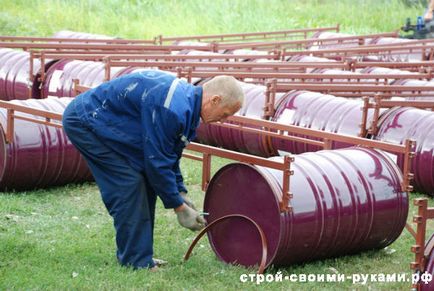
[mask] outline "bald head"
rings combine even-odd
[[[221,96],[223,105],[229,105],[239,103],[242,105],[244,101],[244,94],[242,89],[240,85],[236,79],[232,76],[220,75],[222,76],[217,76],[208,81],[204,83],[203,88],[204,92],[208,95],[217,95]]]
[[[240,109],[244,101],[244,93],[238,81],[234,77],[222,75],[223,76],[217,76],[208,81],[203,84],[203,93],[201,113],[202,120],[206,123],[209,122],[221,121],[234,114]]]

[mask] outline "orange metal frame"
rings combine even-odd
[[[156,44],[156,39],[150,40],[127,39],[115,38],[108,38],[104,39],[98,38],[99,39],[93,38],[88,39],[72,38],[68,38],[46,37],[40,37],[18,36],[0,36],[0,42],[15,42],[46,43],[83,43],[87,44],[90,43],[97,44],[95,43],[112,44]]]
[[[372,93],[360,92],[358,97],[362,97],[363,101],[361,122],[360,127],[359,137],[363,137],[369,134],[376,134],[378,130],[378,123],[380,115],[380,109],[385,108],[391,108],[397,106],[408,106],[423,109],[434,110],[434,100],[430,100],[426,101],[422,100],[402,100],[398,101],[392,100],[387,100],[390,96],[386,90],[391,87],[388,85],[383,86],[374,86],[375,88],[379,88],[380,93]],[[280,88],[275,78],[274,79],[266,83],[265,99],[264,108],[263,121],[268,120],[275,114],[275,107],[276,92],[288,92]],[[88,87],[79,85],[79,80],[74,79],[74,91],[76,95],[91,89]],[[369,109],[374,109],[373,119],[369,128],[367,127],[368,123],[367,117]],[[434,87],[428,87],[416,87],[423,91],[426,90],[434,90]],[[349,85],[351,90],[355,89],[360,90],[360,85]],[[414,88],[408,86],[397,86],[410,90]],[[399,91],[392,95],[402,96],[403,94],[399,92]],[[420,95],[412,92],[411,96],[420,96]],[[243,129],[250,131],[256,131],[256,129]],[[306,142],[306,140],[299,139],[298,141]],[[300,138],[293,137],[295,141]],[[315,144],[315,141],[311,141],[311,144]],[[372,86],[365,86],[368,88],[372,88]],[[270,133],[270,137],[275,135]],[[234,120],[235,117],[229,118]],[[393,85],[392,89],[396,89]],[[232,125],[224,125],[228,127]]]
[[[334,62],[299,62],[295,61],[267,62],[244,62],[229,60],[231,61],[217,61],[213,60],[209,62],[203,61],[174,61],[164,57],[159,60],[144,61],[130,60],[114,60],[109,58],[106,59],[107,71],[109,67],[127,67],[131,66],[144,67],[158,67],[162,69],[175,71],[178,68],[184,68],[185,71],[191,71],[193,76],[195,71],[200,71],[196,74],[209,73],[207,74],[218,73],[226,73],[230,74],[243,73],[306,73],[306,69],[311,68],[319,69],[323,68],[328,69],[338,69],[352,71],[358,68],[378,67],[408,69],[411,71],[426,75],[423,77],[431,78],[434,66],[434,62],[429,61],[423,62],[408,63],[390,62],[360,62],[349,60]],[[226,59],[235,59],[235,57],[227,57]],[[198,55],[196,58],[192,57],[194,59],[200,59]],[[417,79],[417,76],[412,77]]]
[[[396,153],[404,154],[405,160],[403,170],[403,177],[402,190],[406,192],[412,190],[410,183],[412,176],[410,172],[410,161],[413,156],[414,141],[410,140],[406,141],[405,145],[398,145],[356,137],[349,136],[309,129],[288,125],[284,125],[269,121],[253,119],[244,117],[233,116],[227,120],[236,124],[224,123],[216,123],[220,126],[228,127],[239,130],[256,133],[269,137],[274,137],[291,140],[302,141],[321,146],[326,149],[330,147],[330,142],[335,141],[346,142],[351,144],[372,147]],[[205,190],[209,182],[211,173],[211,156],[214,155],[225,158],[259,165],[269,167],[283,171],[283,192],[281,206],[281,211],[290,211],[289,201],[293,195],[289,192],[289,178],[293,173],[290,169],[290,165],[294,158],[289,156],[284,158],[283,163],[273,161],[263,158],[195,143],[192,143],[186,148],[191,150],[201,152],[203,156],[198,157],[187,154],[186,157],[202,161],[202,188]],[[61,120],[62,114],[36,109],[4,101],[0,101],[0,107],[7,109],[7,119],[6,138],[7,142],[13,142],[14,123],[14,119],[22,119],[33,122],[61,127],[61,123],[53,122],[53,120]],[[43,117],[43,120],[25,117],[16,114],[16,111]],[[313,138],[301,138],[294,135],[301,135]],[[85,87],[79,88],[83,90],[89,89]]]
[[[403,79],[407,78],[420,79],[429,79],[433,77],[432,70],[434,62],[401,63],[344,61],[340,62],[273,62],[267,63],[241,62],[240,59],[269,59],[276,60],[279,56],[279,52],[274,52],[270,54],[256,55],[226,55],[222,54],[214,55],[187,55],[149,54],[138,54],[130,52],[126,54],[116,53],[92,52],[92,54],[83,54],[77,51],[73,54],[63,52],[43,51],[39,52],[31,51],[29,77],[32,81],[35,77],[33,75],[34,59],[39,57],[41,62],[41,70],[38,77],[40,82],[45,79],[45,65],[47,59],[63,58],[101,61],[105,63],[105,79],[110,80],[110,68],[134,66],[145,67],[157,67],[161,69],[174,71],[186,76],[190,81],[192,77],[205,77],[223,73],[244,78],[272,78],[299,79],[305,84],[306,80],[319,79],[324,83],[328,78],[330,83],[339,84],[343,81],[332,81],[332,79],[341,80],[345,79],[354,80],[359,83],[363,79],[370,79],[376,85],[391,79]],[[387,75],[359,74],[355,75],[309,74],[305,73],[306,68],[333,68],[351,71],[368,66],[380,66],[392,68],[409,68],[413,71],[420,72],[416,75],[405,74]]]
[[[157,41],[161,44],[165,42],[184,41],[196,41],[200,42],[202,41],[217,42],[240,41],[247,41],[261,39],[267,39],[286,38],[290,37],[292,38],[300,35],[306,39],[309,33],[313,33],[325,31],[334,31],[339,32],[339,24],[335,25],[337,26],[329,27],[300,29],[298,29],[264,32],[237,33],[229,34],[199,35],[191,36],[179,36],[175,37],[171,36],[167,37],[161,35],[156,37]]]
[[[111,77],[109,73],[112,61],[122,60],[126,61],[131,60],[155,61],[160,60],[183,61],[194,60],[209,61],[213,60],[232,61],[241,61],[245,59],[269,59],[276,60],[280,59],[280,51],[276,51],[259,55],[240,55],[218,54],[196,55],[172,55],[167,51],[144,53],[136,53],[128,51],[123,52],[121,51],[69,51],[71,50],[63,51],[44,50],[40,51],[30,50],[30,66],[29,73],[30,81],[37,77],[33,75],[34,61],[35,59],[39,59],[41,68],[39,72],[38,81],[44,81],[46,72],[45,72],[47,60],[70,59],[75,60],[98,61],[104,62],[106,66],[106,81]]]
[[[218,123],[218,125],[255,133],[287,139],[300,140],[322,146],[326,149],[330,147],[330,141],[339,141],[361,146],[371,147],[404,155],[403,176],[401,187],[402,191],[407,192],[412,191],[411,180],[414,176],[410,171],[411,160],[414,156],[415,141],[406,140],[404,145],[398,145],[355,137],[302,128],[296,126],[284,125],[269,121],[246,118],[247,117],[232,116],[228,120],[237,124]],[[202,162],[202,190],[205,191],[211,178],[211,157],[216,156],[275,169],[283,171],[283,181],[282,198],[280,202],[280,210],[284,212],[293,211],[290,202],[293,195],[290,191],[290,176],[295,173],[290,168],[295,157],[285,156],[282,162],[273,161],[268,159],[195,143],[191,143],[186,149],[202,153],[202,157],[184,152],[184,157]],[[0,107],[7,110],[6,142],[13,142],[14,119],[20,119],[52,126],[62,127],[61,123],[52,121],[62,119],[62,114],[32,108],[0,100]],[[434,217],[434,208],[427,208],[427,199],[416,199],[415,204],[419,206],[419,214],[412,219],[417,225],[417,232],[414,231],[410,225],[406,224],[406,228],[416,238],[416,244],[411,249],[415,254],[415,261],[410,265],[413,270],[424,270],[426,256],[425,252],[425,244],[426,220]],[[24,117],[16,114],[17,111],[42,117],[42,119]],[[311,140],[294,136],[293,135],[301,135],[315,138]],[[89,89],[81,86],[82,90]]]
[[[46,59],[52,57],[68,58],[74,48],[81,59],[103,60],[109,66],[157,66],[176,69],[181,75],[180,68],[188,66],[189,77],[210,76],[215,72],[195,72],[196,67],[216,68],[216,72],[230,74],[244,74],[245,78],[326,79],[347,79],[350,75],[338,75],[292,74],[291,71],[309,68],[344,68],[350,70],[371,66],[380,66],[392,68],[404,68],[422,72],[410,78],[430,79],[432,75],[431,70],[434,66],[434,62],[396,63],[347,61],[328,63],[298,63],[262,64],[235,62],[228,63],[204,62],[186,62],[190,59],[216,59],[267,58],[268,55],[259,56],[249,55],[244,56],[228,55],[221,57],[216,55],[200,56],[178,56],[156,55],[156,52],[166,53],[173,50],[188,49],[211,51],[222,49],[255,48],[283,48],[282,57],[294,55],[332,55],[344,58],[357,55],[368,55],[374,53],[409,53],[420,52],[424,59],[431,60],[434,55],[434,46],[431,40],[409,42],[401,44],[314,51],[286,51],[286,46],[293,45],[300,47],[304,44],[325,45],[329,42],[338,42],[356,40],[362,45],[365,38],[374,36],[341,37],[326,39],[306,39],[309,32],[332,30],[339,31],[339,26],[326,28],[254,33],[180,37],[167,37],[159,36],[152,41],[128,40],[96,40],[60,39],[5,37],[0,37],[0,47],[31,49],[50,49],[48,53],[40,52],[41,63],[45,64]],[[269,121],[235,116],[228,119],[231,123],[217,123],[221,126],[261,134],[266,136],[306,142],[328,148],[332,140],[381,149],[404,155],[402,191],[412,191],[410,166],[414,153],[415,142],[407,139],[404,145],[398,145],[377,141],[280,124]],[[374,116],[378,117],[380,108],[389,108],[393,106],[411,106],[434,109],[434,102],[426,101],[397,101],[385,100],[391,93],[434,91],[434,87],[385,86],[329,84],[313,84],[305,83],[281,84],[274,81],[267,84],[267,98],[264,114],[265,119],[274,113],[275,92],[296,89],[321,91],[326,93],[352,91],[367,95],[366,92],[373,92],[373,104],[368,96],[364,98],[363,116],[365,128],[366,122],[367,110],[371,108],[375,110]],[[282,211],[291,211],[290,177],[294,172],[289,168],[295,157],[285,156],[283,162],[278,162],[259,157],[195,143],[191,143],[186,149],[202,153],[201,157],[186,152],[182,156],[202,162],[202,189],[206,190],[211,177],[211,157],[216,156],[272,168],[283,171],[283,194],[280,206]],[[61,128],[62,114],[28,107],[0,100],[0,107],[7,111],[6,140],[9,144],[14,141],[15,119],[23,120]],[[416,271],[424,271],[426,262],[425,243],[427,219],[434,219],[434,208],[428,206],[427,198],[414,200],[419,212],[412,221],[417,224],[416,231],[407,223],[406,227],[416,240],[411,249],[415,254],[415,260],[410,267]],[[222,42],[292,37],[300,32],[305,40],[244,43],[226,43]],[[207,46],[162,46],[164,42],[184,40],[214,41]],[[254,69],[271,70],[267,73],[245,72],[225,72],[227,68],[231,69],[250,70]],[[129,59],[161,59],[166,62],[140,62],[114,61]],[[75,80],[75,89],[78,94],[90,89],[81,85]],[[410,76],[397,75],[389,75],[383,79],[399,79]],[[378,79],[377,75],[366,75],[353,78]],[[368,133],[375,134],[378,123],[374,122]],[[301,135],[316,138],[312,140],[295,136]],[[16,113],[27,113],[35,117],[24,116]],[[108,56],[122,53],[130,56]],[[167,62],[170,60],[184,60],[181,62]],[[286,69],[288,73],[275,73]],[[131,54],[142,54],[141,58]],[[392,36],[383,33],[381,36]],[[162,45],[151,45],[157,42]],[[89,44],[97,42],[102,44]]]
[[[162,35],[157,36],[150,40],[114,38],[100,39],[92,39],[68,38],[46,37],[13,36],[0,36],[0,42],[16,42],[18,41],[25,42],[71,43],[69,42],[82,43],[107,43],[130,44],[136,43],[143,44],[158,44],[162,45],[164,42],[183,41],[203,41],[203,40],[215,42],[240,41],[263,40],[269,39],[290,38],[301,36],[306,39],[309,34],[326,31],[334,31],[339,32],[339,24],[331,27],[309,28],[262,32],[235,33],[227,34],[202,35],[188,36],[171,36],[167,37]]]
[[[294,158],[289,156],[284,157],[283,162],[272,161],[265,158],[255,156],[247,154],[239,153],[223,149],[195,143],[190,143],[186,149],[202,153],[202,157],[186,153],[182,156],[202,162],[202,189],[206,190],[211,177],[211,157],[215,156],[262,166],[271,168],[283,171],[283,191],[282,200],[280,203],[281,211],[290,211],[290,207],[289,200],[292,195],[289,191],[290,175],[294,174],[290,169],[290,165]],[[6,143],[11,143],[14,141],[15,119],[19,119],[27,121],[61,128],[62,114],[44,110],[36,109],[26,106],[16,104],[6,101],[0,101],[0,108],[6,109],[7,113],[6,138]],[[28,117],[17,114],[17,112],[33,115],[41,118]]]
[[[131,46],[144,44],[145,45],[154,46],[158,43],[161,48],[172,50],[170,45],[162,44],[166,42],[181,41],[210,41],[200,50],[209,50],[216,51],[230,49],[232,50],[245,48],[267,50],[284,47],[297,49],[306,48],[313,44],[339,43],[353,41],[356,45],[364,44],[366,39],[370,39],[378,37],[398,37],[398,32],[392,32],[367,35],[339,36],[325,39],[311,38],[306,38],[311,34],[324,31],[339,31],[339,26],[333,27],[306,29],[302,29],[268,32],[261,32],[234,34],[209,35],[180,37],[170,37],[158,36],[151,40],[106,39],[82,39],[66,38],[18,37],[0,36],[0,47],[21,48],[25,50],[32,49],[82,49],[107,50],[107,48],[102,48],[100,44],[104,44],[108,46],[122,45],[116,49],[132,50]],[[295,38],[300,37],[303,39],[284,41],[278,41],[275,39],[284,38]],[[139,50],[143,50],[143,48],[135,47]],[[252,40],[265,40],[254,42]],[[234,43],[226,43],[229,41],[234,41]],[[85,47],[76,45],[87,45]],[[186,46],[177,46],[182,47],[189,48]],[[156,50],[154,48],[149,50]]]
[[[428,40],[420,40],[400,43],[396,43],[388,45],[370,45],[355,47],[312,50],[299,51],[299,50],[288,51],[284,48],[281,56],[287,57],[297,55],[306,55],[330,58],[334,58],[338,57],[341,59],[357,56],[381,55],[400,54],[404,54],[421,53],[421,60],[433,60],[434,54],[434,43],[432,39]]]
[[[304,49],[308,50],[310,46],[325,45],[329,45],[352,44],[356,47],[360,46],[364,47],[364,46],[368,47],[370,45],[365,45],[367,39],[372,39],[380,37],[391,37],[395,38],[398,37],[398,32],[389,32],[387,33],[383,33],[364,35],[337,36],[328,38],[307,38],[299,40],[271,41],[243,43],[219,43],[218,48],[232,50],[249,48],[258,50],[281,49],[287,50],[288,49],[294,49],[299,50]]]
[[[271,79],[278,79],[280,83],[300,82],[305,83],[338,84],[346,84],[387,85],[389,81],[393,80],[410,79],[429,80],[434,77],[432,73],[396,74],[356,74],[351,71],[344,71],[340,74],[320,73],[298,73],[288,72],[284,73],[278,72],[251,72],[247,71],[243,72],[224,72],[225,75],[232,76],[241,80],[250,79],[254,82],[258,83],[260,81],[264,82]],[[193,78],[210,78],[222,73],[215,71],[194,71],[187,67],[186,69],[182,70],[178,77],[184,77],[190,80]]]
[[[415,272],[419,272],[421,273],[425,272],[426,264],[429,255],[428,251],[433,248],[434,241],[431,241],[431,245],[425,246],[427,219],[434,219],[434,207],[428,207],[428,198],[418,198],[414,200],[414,205],[418,207],[418,213],[413,216],[413,221],[416,225],[416,232],[408,223],[406,226],[407,229],[415,239],[416,243],[412,245],[411,250],[415,255],[415,259],[410,265],[411,269]],[[413,288],[420,291],[420,281],[419,283],[413,284]]]

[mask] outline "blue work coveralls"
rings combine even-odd
[[[165,72],[149,70],[123,76],[105,83],[78,96],[68,105],[63,116],[64,129],[69,138],[86,160],[100,190],[103,202],[113,219],[116,231],[117,257],[120,264],[137,268],[153,267],[153,233],[156,196],[160,197],[165,208],[176,208],[184,202],[179,192],[186,191],[179,167],[179,161],[183,149],[195,136],[196,129],[199,124],[202,95],[202,88],[193,86]]]

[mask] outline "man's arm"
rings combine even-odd
[[[183,205],[183,200],[179,193],[177,183],[177,178],[174,167],[178,159],[178,155],[174,150],[175,144],[182,127],[177,116],[172,112],[163,107],[147,104],[142,104],[142,120],[143,132],[142,136],[144,145],[144,158],[145,174],[153,189],[163,202],[165,208],[175,208]]]
[[[188,192],[185,186],[183,181],[183,177],[181,173],[179,163],[180,163],[180,159],[178,159],[175,164],[173,168],[176,178],[177,187],[179,192],[183,192],[186,193]]]

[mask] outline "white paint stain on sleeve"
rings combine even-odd
[[[137,86],[138,84],[138,82],[133,82],[135,83],[132,83],[126,87],[126,93],[132,92]]]
[[[102,109],[98,107],[99,108],[94,109],[96,110],[92,112],[91,115],[93,118],[97,119],[98,117],[98,112]]]
[[[155,124],[156,112],[157,111],[153,110],[152,115],[152,123]]]
[[[123,99],[127,98],[128,94],[129,93],[133,91],[138,85],[138,82],[136,82],[129,84],[117,97],[117,98],[120,102],[122,98]]]
[[[142,94],[141,98],[142,102],[144,102],[148,96],[149,96],[152,91],[165,84],[160,83],[151,88],[145,88],[145,89]]]
[[[145,101],[145,100],[150,92],[150,91],[147,90],[149,89],[145,89],[142,94],[141,100],[143,101],[141,102]]]

